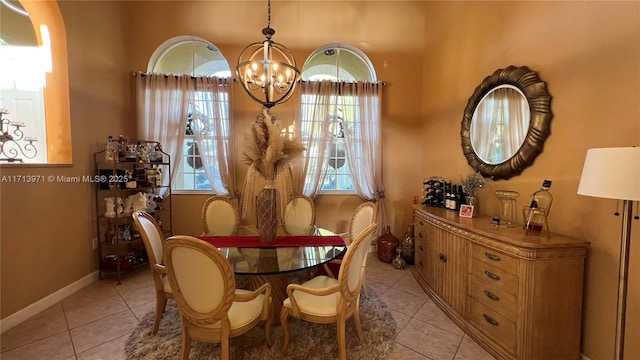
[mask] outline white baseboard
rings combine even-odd
[[[75,282],[59,290],[36,302],[1,320],[0,321],[0,334],[20,324],[30,318],[54,305],[79,290],[99,279],[99,272],[96,271]]]

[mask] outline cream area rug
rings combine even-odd
[[[291,338],[287,351],[282,351],[283,332],[280,325],[272,326],[272,346],[266,346],[262,323],[243,335],[230,339],[230,359],[249,360],[277,359],[282,360],[325,360],[338,358],[336,324],[314,324],[290,318]],[[380,360],[388,358],[396,332],[396,324],[387,306],[379,297],[373,289],[369,288],[369,298],[361,294],[360,307],[362,326],[364,334],[364,340],[361,344],[358,339],[353,318],[348,320],[346,326],[346,335],[347,359],[352,360]],[[179,312],[173,300],[169,300],[156,337],[150,336],[154,318],[154,311],[145,315],[128,339],[124,349],[128,360],[168,360],[180,359],[181,345],[181,330]],[[205,343],[193,339],[189,360],[212,359],[220,359],[221,352],[219,344]]]

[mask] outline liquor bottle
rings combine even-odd
[[[108,141],[106,146],[105,155],[105,162],[110,163],[117,162],[118,153],[116,146],[113,142],[113,140],[112,136],[108,136]]]
[[[546,216],[548,216],[550,212],[551,205],[553,200],[553,198],[549,190],[551,186],[552,182],[551,180],[544,180],[541,189],[533,193],[531,197],[532,201],[536,201],[538,209]]]

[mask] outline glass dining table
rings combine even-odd
[[[250,289],[254,289],[265,283],[270,283],[272,287],[272,295],[274,307],[274,323],[279,323],[280,311],[283,302],[287,297],[286,288],[290,281],[291,275],[296,274],[300,277],[310,274],[313,269],[326,263],[338,257],[347,249],[341,237],[328,230],[316,227],[280,226],[275,242],[268,243],[260,242],[258,230],[251,226],[239,226],[231,235],[217,236],[201,236],[200,239],[209,242],[218,248],[230,262],[237,279],[242,280],[247,279]]]

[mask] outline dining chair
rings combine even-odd
[[[354,211],[350,222],[349,231],[347,234],[341,234],[347,246],[366,228],[373,223],[376,223],[377,211],[377,207],[376,203],[369,201],[360,204]]]
[[[313,227],[315,224],[315,208],[314,201],[305,195],[299,194],[289,201],[286,207],[283,220],[286,232],[292,234],[297,234],[303,229],[307,229]]]
[[[259,322],[264,321],[265,341],[271,346],[270,328],[273,320],[272,311],[271,285],[267,282],[254,291],[236,289],[234,275],[230,264],[216,247],[195,237],[180,235],[166,239],[164,253],[169,281],[174,291],[174,296],[181,316],[182,332],[182,360],[188,360],[192,339],[207,342],[219,342],[221,346],[221,358],[225,360],[229,359],[229,338],[240,336],[255,327]]]
[[[222,196],[212,196],[206,200],[202,208],[203,236],[226,235],[231,235],[239,225],[240,221],[239,213],[236,206],[231,198]]]
[[[336,323],[339,354],[339,360],[346,360],[346,321],[353,316],[359,340],[363,341],[363,335],[359,313],[360,294],[364,279],[364,272],[367,253],[377,227],[376,222],[361,232],[348,247],[342,263],[342,269],[337,278],[321,275],[315,277],[301,284],[288,284],[287,289],[288,298],[284,300],[281,312],[281,320],[284,336],[283,351],[287,349],[290,341],[290,328],[288,322],[289,316],[302,320],[322,324]]]
[[[134,223],[140,233],[147,255],[152,273],[156,296],[156,303],[155,318],[152,333],[154,336],[158,331],[161,319],[168,299],[174,299],[173,292],[166,275],[166,269],[163,263],[163,237],[162,232],[156,220],[149,214],[144,211],[138,211],[133,213]]]
[[[370,201],[366,201],[357,206],[352,215],[348,232],[339,234],[343,239],[347,246],[365,229],[372,224],[377,222],[377,204]],[[337,277],[340,269],[341,268],[342,258],[339,257],[329,262],[324,264],[319,273],[338,278]],[[368,298],[368,291],[365,280],[364,290],[365,294]]]

